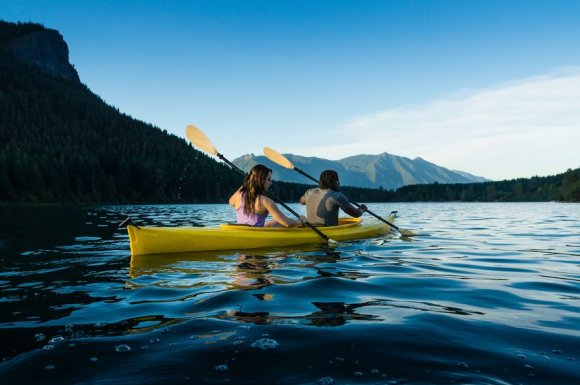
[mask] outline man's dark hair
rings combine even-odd
[[[339,180],[338,175],[338,173],[334,170],[325,170],[320,174],[319,183],[319,188],[324,189],[331,189],[336,190],[338,181]]]

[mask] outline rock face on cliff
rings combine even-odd
[[[35,67],[55,77],[68,79],[69,80],[80,82],[79,76],[75,68],[70,64],[68,47],[61,34],[55,30],[42,28],[38,28],[29,32],[25,31],[17,37],[7,37],[2,43],[2,47],[5,52],[11,55],[21,62]]]

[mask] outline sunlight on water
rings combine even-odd
[[[291,384],[386,383],[570,384],[580,382],[580,328],[580,205],[549,203],[423,203],[419,204],[368,204],[371,210],[385,216],[393,209],[400,211],[397,226],[420,233],[418,237],[402,238],[395,232],[373,239],[342,242],[335,248],[316,246],[239,251],[130,256],[127,233],[116,226],[129,215],[139,226],[212,226],[236,220],[228,205],[157,205],[72,208],[0,208],[0,289],[2,356],[0,375],[10,383],[91,383],[104,382],[149,384],[212,383],[287,383]],[[294,210],[304,212],[300,205],[291,205]]]

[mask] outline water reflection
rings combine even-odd
[[[184,277],[205,276],[212,273],[211,281],[215,283],[219,282],[231,289],[249,290],[258,289],[275,284],[288,283],[287,279],[275,275],[276,270],[289,264],[293,267],[298,267],[304,271],[312,270],[317,272],[317,276],[324,277],[336,275],[348,278],[356,278],[363,275],[353,272],[331,272],[328,265],[341,260],[341,253],[333,249],[327,249],[322,246],[313,245],[302,247],[298,250],[294,248],[285,248],[246,250],[243,254],[235,251],[211,251],[180,253],[171,253],[152,255],[131,255],[128,286],[135,288],[147,285],[155,285],[163,280],[165,287],[168,279],[173,281],[175,287],[187,287]],[[301,275],[297,280],[311,279],[311,277]]]
[[[231,288],[235,289],[250,290],[260,289],[273,285],[273,280],[270,275],[273,268],[272,263],[269,262],[267,256],[242,254],[238,256],[238,262],[232,272],[233,280]],[[262,300],[269,300],[269,298],[263,297],[258,298]]]

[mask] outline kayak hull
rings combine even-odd
[[[138,255],[202,251],[235,250],[252,249],[268,247],[279,247],[306,244],[325,243],[326,241],[310,228],[263,228],[225,224],[217,227],[139,227],[132,225],[127,226],[130,241],[131,255]],[[360,218],[341,218],[338,226],[319,227],[319,229],[330,238],[337,241],[341,241],[367,238],[377,236],[390,230],[389,226],[382,222],[372,220],[363,222]]]

